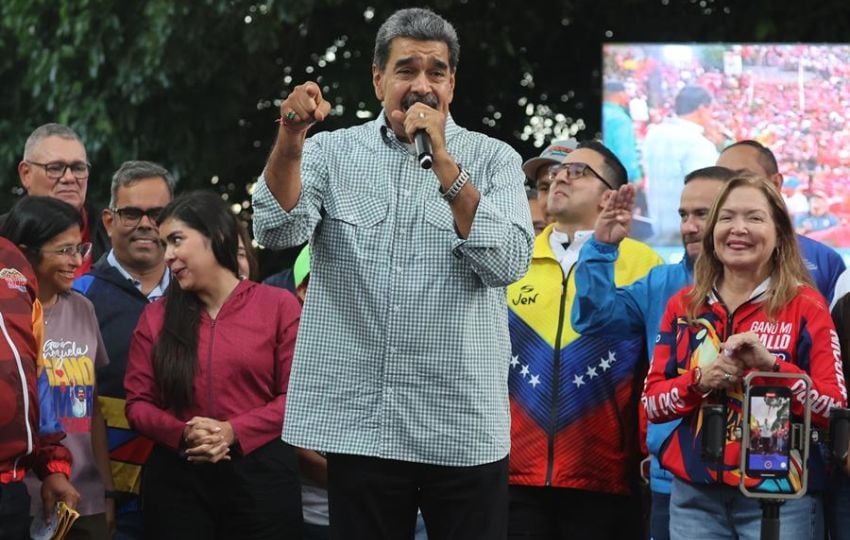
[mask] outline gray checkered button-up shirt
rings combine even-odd
[[[315,134],[306,141],[301,165],[302,191],[298,204],[289,214],[280,207],[261,177],[253,194],[254,226],[259,243],[274,248],[294,246],[311,239],[311,278],[293,362],[282,438],[295,446],[327,451],[450,466],[473,466],[505,458],[510,446],[510,420],[507,381],[510,350],[504,287],[524,275],[530,260],[533,236],[519,155],[503,142],[458,127],[449,117],[446,128],[447,150],[467,171],[482,196],[467,240],[458,237],[449,205],[441,198],[435,173],[421,169],[412,154],[396,138],[382,117],[353,128]]]

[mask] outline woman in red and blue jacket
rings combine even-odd
[[[696,530],[715,538],[758,535],[762,512],[756,500],[746,498],[738,489],[743,473],[740,469],[740,445],[743,395],[742,380],[749,371],[807,374],[811,379],[812,423],[825,428],[830,408],[846,404],[846,392],[837,337],[823,297],[811,286],[783,200],[774,185],[761,177],[737,176],[724,186],[711,212],[703,242],[703,253],[696,263],[694,286],[682,290],[670,299],[660,325],[653,361],[646,381],[643,402],[649,421],[660,422],[683,419],[661,446],[661,464],[676,476],[672,487],[670,533],[673,538],[693,537]],[[824,463],[814,445],[809,460],[809,491],[804,497],[784,503],[781,512],[781,538],[822,538],[822,502],[819,492],[825,480]],[[701,456],[703,420],[701,406],[710,403],[724,404],[727,415],[725,454],[721,463],[706,462]],[[800,490],[801,463],[793,454],[789,473],[781,479],[742,478],[750,490],[793,492]],[[791,418],[801,418],[806,395],[802,382],[794,381],[792,385]]]
[[[65,436],[54,410],[48,388],[47,375],[40,364],[43,333],[42,307],[37,298],[38,288],[34,271],[22,252],[5,238],[0,238],[0,537],[29,537],[30,509],[29,497],[23,481],[27,471],[31,469],[43,480],[42,498],[45,508],[52,508],[55,501],[61,500],[73,508],[79,500],[79,495],[69,482],[72,458],[69,452],[59,441]]]

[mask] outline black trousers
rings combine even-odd
[[[329,454],[328,458],[329,504],[332,540],[404,540],[413,538],[418,508],[422,512],[429,540],[499,540],[505,538],[507,521],[507,484],[508,462],[506,458],[493,463],[469,467],[449,467],[342,454]]]
[[[584,539],[601,540],[640,540],[644,538],[640,498],[572,489],[510,485],[510,506],[508,538],[512,540],[580,540]]]
[[[246,456],[233,455],[232,460],[211,464],[191,464],[170,450],[159,446],[155,447],[144,469],[142,483],[142,507],[145,537],[153,540],[186,539],[237,539],[244,540],[279,539],[300,539],[302,535],[302,515],[297,462],[293,448],[279,440],[274,440]]]
[[[30,538],[29,532],[30,520],[30,499],[26,487],[23,482],[14,482],[6,484],[0,483],[0,540],[26,540]]]

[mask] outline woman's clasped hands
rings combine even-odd
[[[195,463],[215,463],[222,460],[231,460],[230,448],[237,441],[231,423],[219,421],[209,418],[195,416],[186,423],[183,433],[183,439],[184,453],[188,461]]]

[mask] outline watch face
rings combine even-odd
[[[701,379],[701,368],[697,366],[697,367],[694,368],[692,375],[692,380],[691,382],[692,386],[696,386],[700,383]]]

